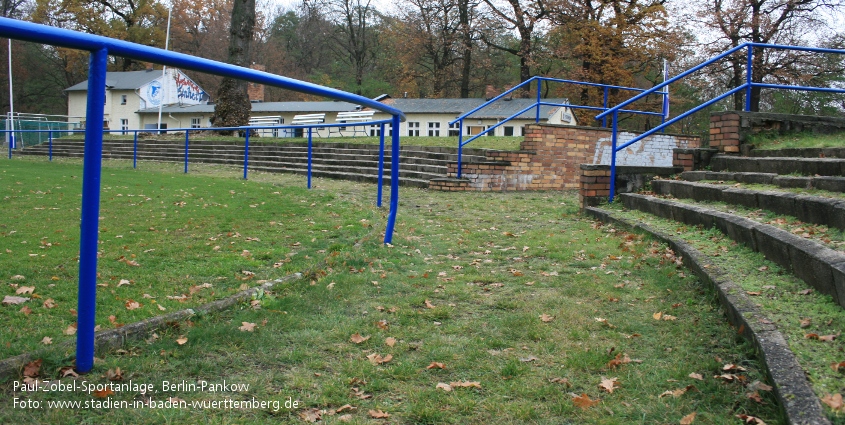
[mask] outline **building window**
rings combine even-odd
[[[504,136],[514,136],[514,127],[510,126],[503,126]]]
[[[201,128],[201,117],[197,117],[199,118],[191,118],[191,128]]]
[[[428,136],[431,137],[439,137],[440,135],[440,122],[429,122],[428,125]]]
[[[484,131],[485,127],[483,126],[468,126],[467,129],[467,134],[471,136],[473,136],[479,134]]]
[[[458,137],[460,134],[460,122],[456,122],[449,125],[448,135],[451,137]]]
[[[127,103],[127,95],[121,95],[121,105],[126,105]]]
[[[408,136],[417,136],[417,138],[420,134],[420,122],[408,122]]]
[[[381,130],[380,125],[371,125],[370,128],[370,136],[372,137],[376,137],[381,136]]]
[[[120,127],[122,134],[126,134],[129,129],[129,126],[128,119],[123,118],[121,119],[120,120]]]

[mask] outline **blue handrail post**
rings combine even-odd
[[[48,140],[49,146],[48,150],[49,154],[49,161],[52,161],[53,136],[53,132],[51,131],[49,131],[48,136]]]
[[[458,149],[457,158],[457,179],[460,179],[462,176],[462,160],[463,138],[463,119],[459,119],[459,124]]]
[[[661,124],[664,124],[669,115],[669,86],[668,84],[664,87],[663,96],[663,100],[662,105]],[[669,78],[669,66],[668,61],[664,58],[663,80],[664,84]],[[665,133],[665,128],[661,131]]]
[[[12,149],[15,144],[15,140],[14,133],[13,131],[9,133],[9,139],[8,154],[8,158],[12,160]]]
[[[92,370],[94,357],[96,294],[98,235],[102,158],[104,106],[103,100],[105,96],[108,49],[103,49],[91,52],[89,62],[88,97],[87,102],[81,215],[80,233],[79,278],[76,361],[75,368],[79,373],[86,373]]]
[[[400,115],[393,115],[392,122],[392,141],[391,164],[391,180],[390,209],[385,234],[384,243],[388,244],[392,243],[393,234],[398,206],[399,176],[399,139]]]
[[[536,112],[535,123],[539,123],[540,119],[541,97],[542,79],[538,77],[532,77],[537,80]]]
[[[307,162],[307,188],[311,190],[312,184],[312,156],[313,152],[312,133],[312,127],[308,127],[308,140],[307,157],[308,155]]]
[[[384,160],[385,140],[385,126],[383,122],[380,126],[380,139],[378,171],[377,196],[377,207],[382,208],[383,188]]]
[[[249,148],[250,130],[246,128],[245,133],[244,158],[243,175],[243,179],[245,180],[247,179],[248,167]]]
[[[185,135],[185,139],[184,160],[184,173],[188,173],[188,169],[189,149],[189,133],[186,129]]]
[[[603,92],[603,110],[607,110],[609,98],[609,89],[608,87],[604,87]],[[606,128],[607,126],[607,117],[605,116],[602,121],[602,127]]]
[[[134,131],[133,144],[133,168],[134,170],[137,166],[137,151],[138,135],[138,131],[136,130]]]
[[[618,124],[618,112],[614,111],[612,118],[611,162],[610,167],[610,179],[609,202],[612,203],[614,199],[615,191],[616,170],[615,169],[616,165]]]
[[[752,84],[752,66],[753,44],[748,44],[747,63],[746,89],[745,111],[749,112],[751,108]]]

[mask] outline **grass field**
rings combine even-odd
[[[766,150],[792,148],[817,148],[840,147],[845,147],[845,136],[838,134],[823,135],[808,133],[789,134],[785,135],[769,134],[765,134],[753,135],[749,143],[754,144],[756,149]]]
[[[695,413],[694,424],[740,424],[737,415],[753,415],[770,424],[783,422],[752,350],[727,324],[711,293],[679,266],[673,252],[643,237],[603,227],[579,215],[575,194],[556,192],[504,193],[444,193],[402,188],[394,246],[382,245],[386,210],[374,208],[375,186],[318,179],[314,190],[306,191],[302,177],[253,173],[248,181],[238,180],[239,170],[195,165],[189,175],[180,174],[180,165],[147,163],[141,172],[126,162],[111,161],[104,168],[97,324],[105,329],[225,297],[245,287],[300,271],[305,277],[273,288],[223,313],[196,316],[112,352],[98,354],[94,372],[76,379],[76,383],[153,385],[151,394],[130,387],[90,394],[82,391],[24,393],[3,382],[1,423],[304,423],[320,418],[323,423],[460,424],[496,423],[585,424],[675,423]],[[0,186],[6,218],[0,223],[0,278],[4,283],[3,295],[32,298],[24,303],[0,306],[2,357],[43,348],[39,378],[68,384],[74,377],[61,377],[63,367],[72,366],[73,352],[56,348],[74,322],[81,167],[79,161],[0,160]],[[89,402],[89,408],[69,409],[47,408],[47,402]],[[14,408],[14,399],[44,403],[41,409]],[[105,401],[135,403],[132,408],[95,408]],[[218,392],[200,391],[202,383],[223,384],[231,385]],[[233,402],[268,401],[264,407],[232,407]],[[189,406],[199,402],[224,404],[216,407]],[[187,407],[160,409],[167,402]],[[165,388],[164,382],[187,385]]]

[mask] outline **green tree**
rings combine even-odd
[[[217,127],[227,127],[248,125],[251,109],[251,105],[247,95],[247,81],[225,77],[218,90],[214,113],[211,118],[212,124]],[[249,66],[250,52],[256,20],[255,5],[255,0],[234,0],[232,12],[227,63],[240,66]]]

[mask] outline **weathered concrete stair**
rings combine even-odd
[[[312,176],[319,177],[374,182],[378,182],[378,146],[342,143],[314,143],[312,151]],[[452,148],[401,146],[400,151],[400,185],[427,187],[431,179],[445,177],[447,164],[455,162],[458,150]],[[307,143],[297,142],[282,144],[250,140],[248,168],[254,171],[307,174]],[[211,163],[243,167],[244,143],[191,140],[188,149],[188,163]],[[185,151],[184,141],[164,141],[147,139],[138,141],[138,161],[153,161],[183,162]],[[133,140],[104,140],[103,157],[107,159],[132,159],[134,150]],[[54,156],[73,157],[83,157],[84,141],[77,139],[59,139],[54,141],[52,151]],[[40,156],[48,156],[48,144],[23,149],[18,154]],[[477,149],[464,149],[464,157],[473,160],[484,159],[484,151]],[[390,148],[386,147],[384,182],[390,183]]]

